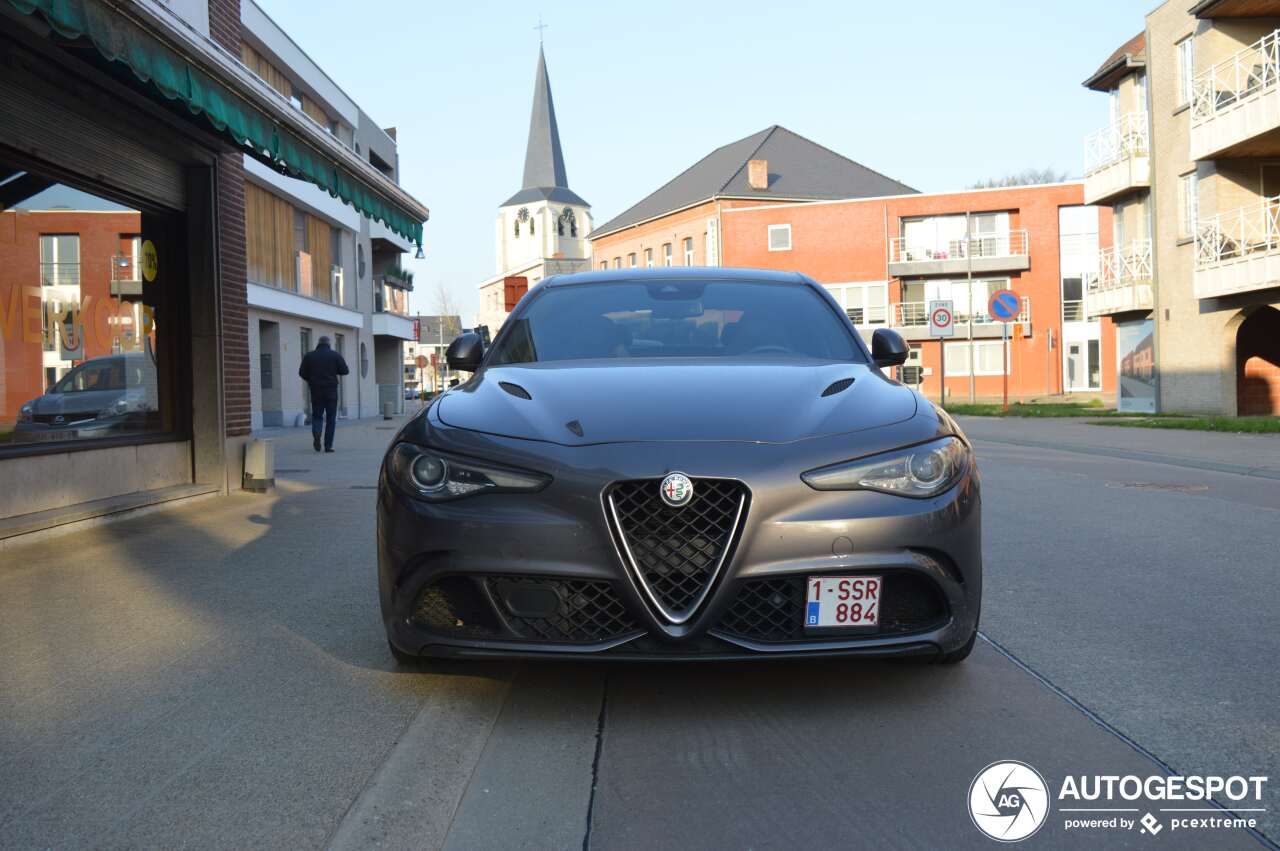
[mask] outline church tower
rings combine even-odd
[[[488,325],[494,334],[511,306],[503,284],[505,279],[524,278],[527,287],[550,275],[588,270],[590,266],[587,235],[592,229],[590,205],[569,188],[545,56],[540,45],[523,175],[522,188],[500,206],[496,223],[496,277],[481,284],[481,302],[478,323]]]
[[[501,206],[497,220],[498,240],[497,272],[509,271],[541,259],[587,259],[586,235],[591,229],[589,204],[569,188],[545,57],[540,46],[523,176],[522,188]]]

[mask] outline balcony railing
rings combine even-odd
[[[1064,299],[1062,303],[1063,318],[1063,322],[1083,321],[1086,319],[1084,304],[1084,300],[1068,300]]]
[[[892,305],[891,325],[895,327],[910,327],[927,325],[929,321],[928,302],[900,302]],[[998,322],[988,315],[984,305],[981,310],[972,313],[973,324],[992,324]],[[1030,321],[1031,310],[1029,297],[1023,297],[1021,309],[1016,321],[1020,323],[1026,323]],[[958,306],[953,313],[955,326],[966,326],[970,319],[970,314]]]
[[[74,286],[80,284],[80,262],[42,262],[40,266],[41,286]]]
[[[1084,172],[1087,176],[1131,157],[1148,156],[1149,150],[1148,122],[1146,112],[1132,112],[1121,117],[1109,126],[1096,131],[1085,138]]]
[[[1195,253],[1197,270],[1255,256],[1280,252],[1280,196],[1263,199],[1263,201],[1198,221],[1195,236]]]
[[[1099,252],[1098,274],[1088,284],[1089,300],[1087,309],[1091,319],[1099,315],[1138,310],[1150,310],[1153,305],[1153,287],[1152,246],[1150,240],[1136,240],[1126,244],[1110,247]]]
[[[1029,240],[1025,228],[1002,233],[978,234],[966,239],[940,240],[934,243],[916,241],[901,237],[891,238],[889,244],[889,263],[900,263],[945,260],[979,259],[1024,256],[1028,254]]]
[[[1280,80],[1280,30],[1276,30],[1223,61],[1216,64],[1194,77],[1192,88],[1192,105],[1191,122],[1193,127],[1211,119],[1232,108],[1259,99],[1267,92],[1274,90]]]
[[[1102,292],[1132,285],[1138,282],[1149,282],[1152,278],[1152,259],[1151,242],[1147,240],[1136,240],[1124,245],[1110,247],[1099,252],[1099,267],[1098,276],[1090,284],[1090,292]]]

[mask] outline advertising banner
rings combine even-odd
[[[1118,410],[1145,413],[1154,413],[1156,409],[1156,375],[1154,353],[1154,328],[1152,319],[1142,321],[1117,324]]]

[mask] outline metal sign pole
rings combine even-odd
[[[1002,351],[1003,373],[1003,410],[1008,412],[1008,385],[1009,363],[1009,332],[1010,322],[1003,322],[1003,341]]]
[[[946,396],[945,348],[945,339],[940,337],[938,341],[939,342],[940,362],[940,398],[939,407],[945,410]]]

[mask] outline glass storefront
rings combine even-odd
[[[178,330],[177,309],[185,259],[180,249],[181,216],[138,210],[6,162],[0,155],[0,449],[36,444],[65,444],[176,431],[172,356]]]

